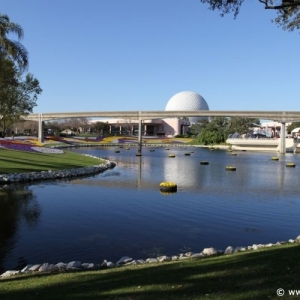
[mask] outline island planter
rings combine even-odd
[[[295,164],[290,162],[286,164],[286,167],[295,167]]]
[[[173,182],[161,182],[160,185],[160,191],[166,193],[173,193],[177,192],[177,184]]]
[[[229,171],[236,171],[236,167],[232,166],[226,166],[226,170]]]

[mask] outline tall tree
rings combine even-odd
[[[208,119],[200,118],[198,122],[194,124],[191,125],[189,129],[189,133],[194,136],[198,136],[201,132],[202,129],[206,127],[209,121]]]
[[[218,144],[223,143],[226,141],[228,134],[228,118],[224,117],[211,117],[210,120],[203,129],[202,129],[198,138],[199,143],[206,145],[213,144]]]
[[[247,118],[239,117],[231,117],[233,118],[230,118],[228,125],[229,123],[228,132],[231,133],[237,133],[244,134],[249,132],[249,129],[260,125],[260,120],[258,119]]]
[[[2,60],[3,65],[7,68],[6,78],[1,71],[0,74],[0,114],[2,117],[0,120],[0,124],[2,127],[2,133],[4,136],[6,131],[12,124],[21,120],[21,117],[32,112],[37,100],[38,95],[42,92],[42,90],[37,79],[33,77],[33,75],[29,73],[23,78],[19,72],[16,69],[13,63],[9,60]]]
[[[243,134],[249,132],[251,128],[256,125],[260,125],[260,120],[258,119],[235,117],[230,118],[226,117],[212,117],[209,122],[200,124],[200,133],[198,136],[198,141],[203,144],[207,145],[208,144],[217,144],[224,143],[230,133],[238,133]]]
[[[18,24],[14,22],[11,22],[8,16],[0,13],[0,63],[3,58],[9,58],[16,62],[19,68],[24,71],[28,66],[28,53],[26,49],[20,42],[24,35],[22,27]],[[8,36],[12,34],[16,35],[18,39],[17,41],[11,40]]]
[[[285,30],[293,31],[295,29],[300,29],[300,0],[258,0],[266,10],[275,10],[278,16],[274,18],[273,22]],[[211,10],[218,10],[221,12],[221,16],[224,16],[226,14],[233,13],[235,19],[239,13],[244,0],[199,0],[203,3],[208,4]]]

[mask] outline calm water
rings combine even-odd
[[[122,256],[127,255],[135,259],[152,257],[160,254],[173,255],[189,250],[200,253],[205,247],[213,247],[223,250],[228,246],[246,246],[255,243],[267,243],[294,238],[300,234],[299,222],[300,208],[300,156],[293,154],[281,155],[279,161],[270,160],[275,153],[262,153],[240,152],[235,157],[223,150],[212,151],[201,148],[172,148],[168,151],[163,148],[155,148],[155,152],[150,152],[150,148],[144,148],[142,157],[135,156],[137,148],[128,149],[111,148],[79,148],[74,151],[109,159],[117,163],[116,167],[96,176],[68,181],[42,182],[31,185],[23,185],[4,187],[0,188],[0,270],[19,268],[29,263],[53,263],[75,261],[100,263],[105,259],[115,262]],[[179,187],[177,193],[163,196],[158,189],[161,181],[175,181]],[[227,165],[237,166],[236,172],[225,171]],[[295,162],[296,168],[286,168],[286,162]],[[210,165],[200,165],[201,160],[208,160]],[[168,158],[169,153],[176,154],[175,158]],[[189,156],[184,155],[189,151],[195,151]],[[116,149],[122,153],[115,153]]]

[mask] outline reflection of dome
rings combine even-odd
[[[181,110],[189,111],[190,110],[209,110],[208,104],[207,103],[203,97],[198,94],[194,92],[188,91],[184,91],[174,95],[168,102],[165,109],[166,111]],[[195,123],[197,121],[198,117],[191,117],[193,118],[189,118],[191,123]]]

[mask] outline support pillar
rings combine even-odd
[[[137,155],[140,156],[142,155],[142,122],[141,118],[139,118],[139,122],[138,137],[138,151]]]
[[[280,147],[279,151],[281,154],[285,154],[286,152],[286,123],[284,122],[281,123],[280,141]]]
[[[44,123],[42,118],[42,114],[39,114],[38,121],[38,140],[40,143],[44,143]]]

